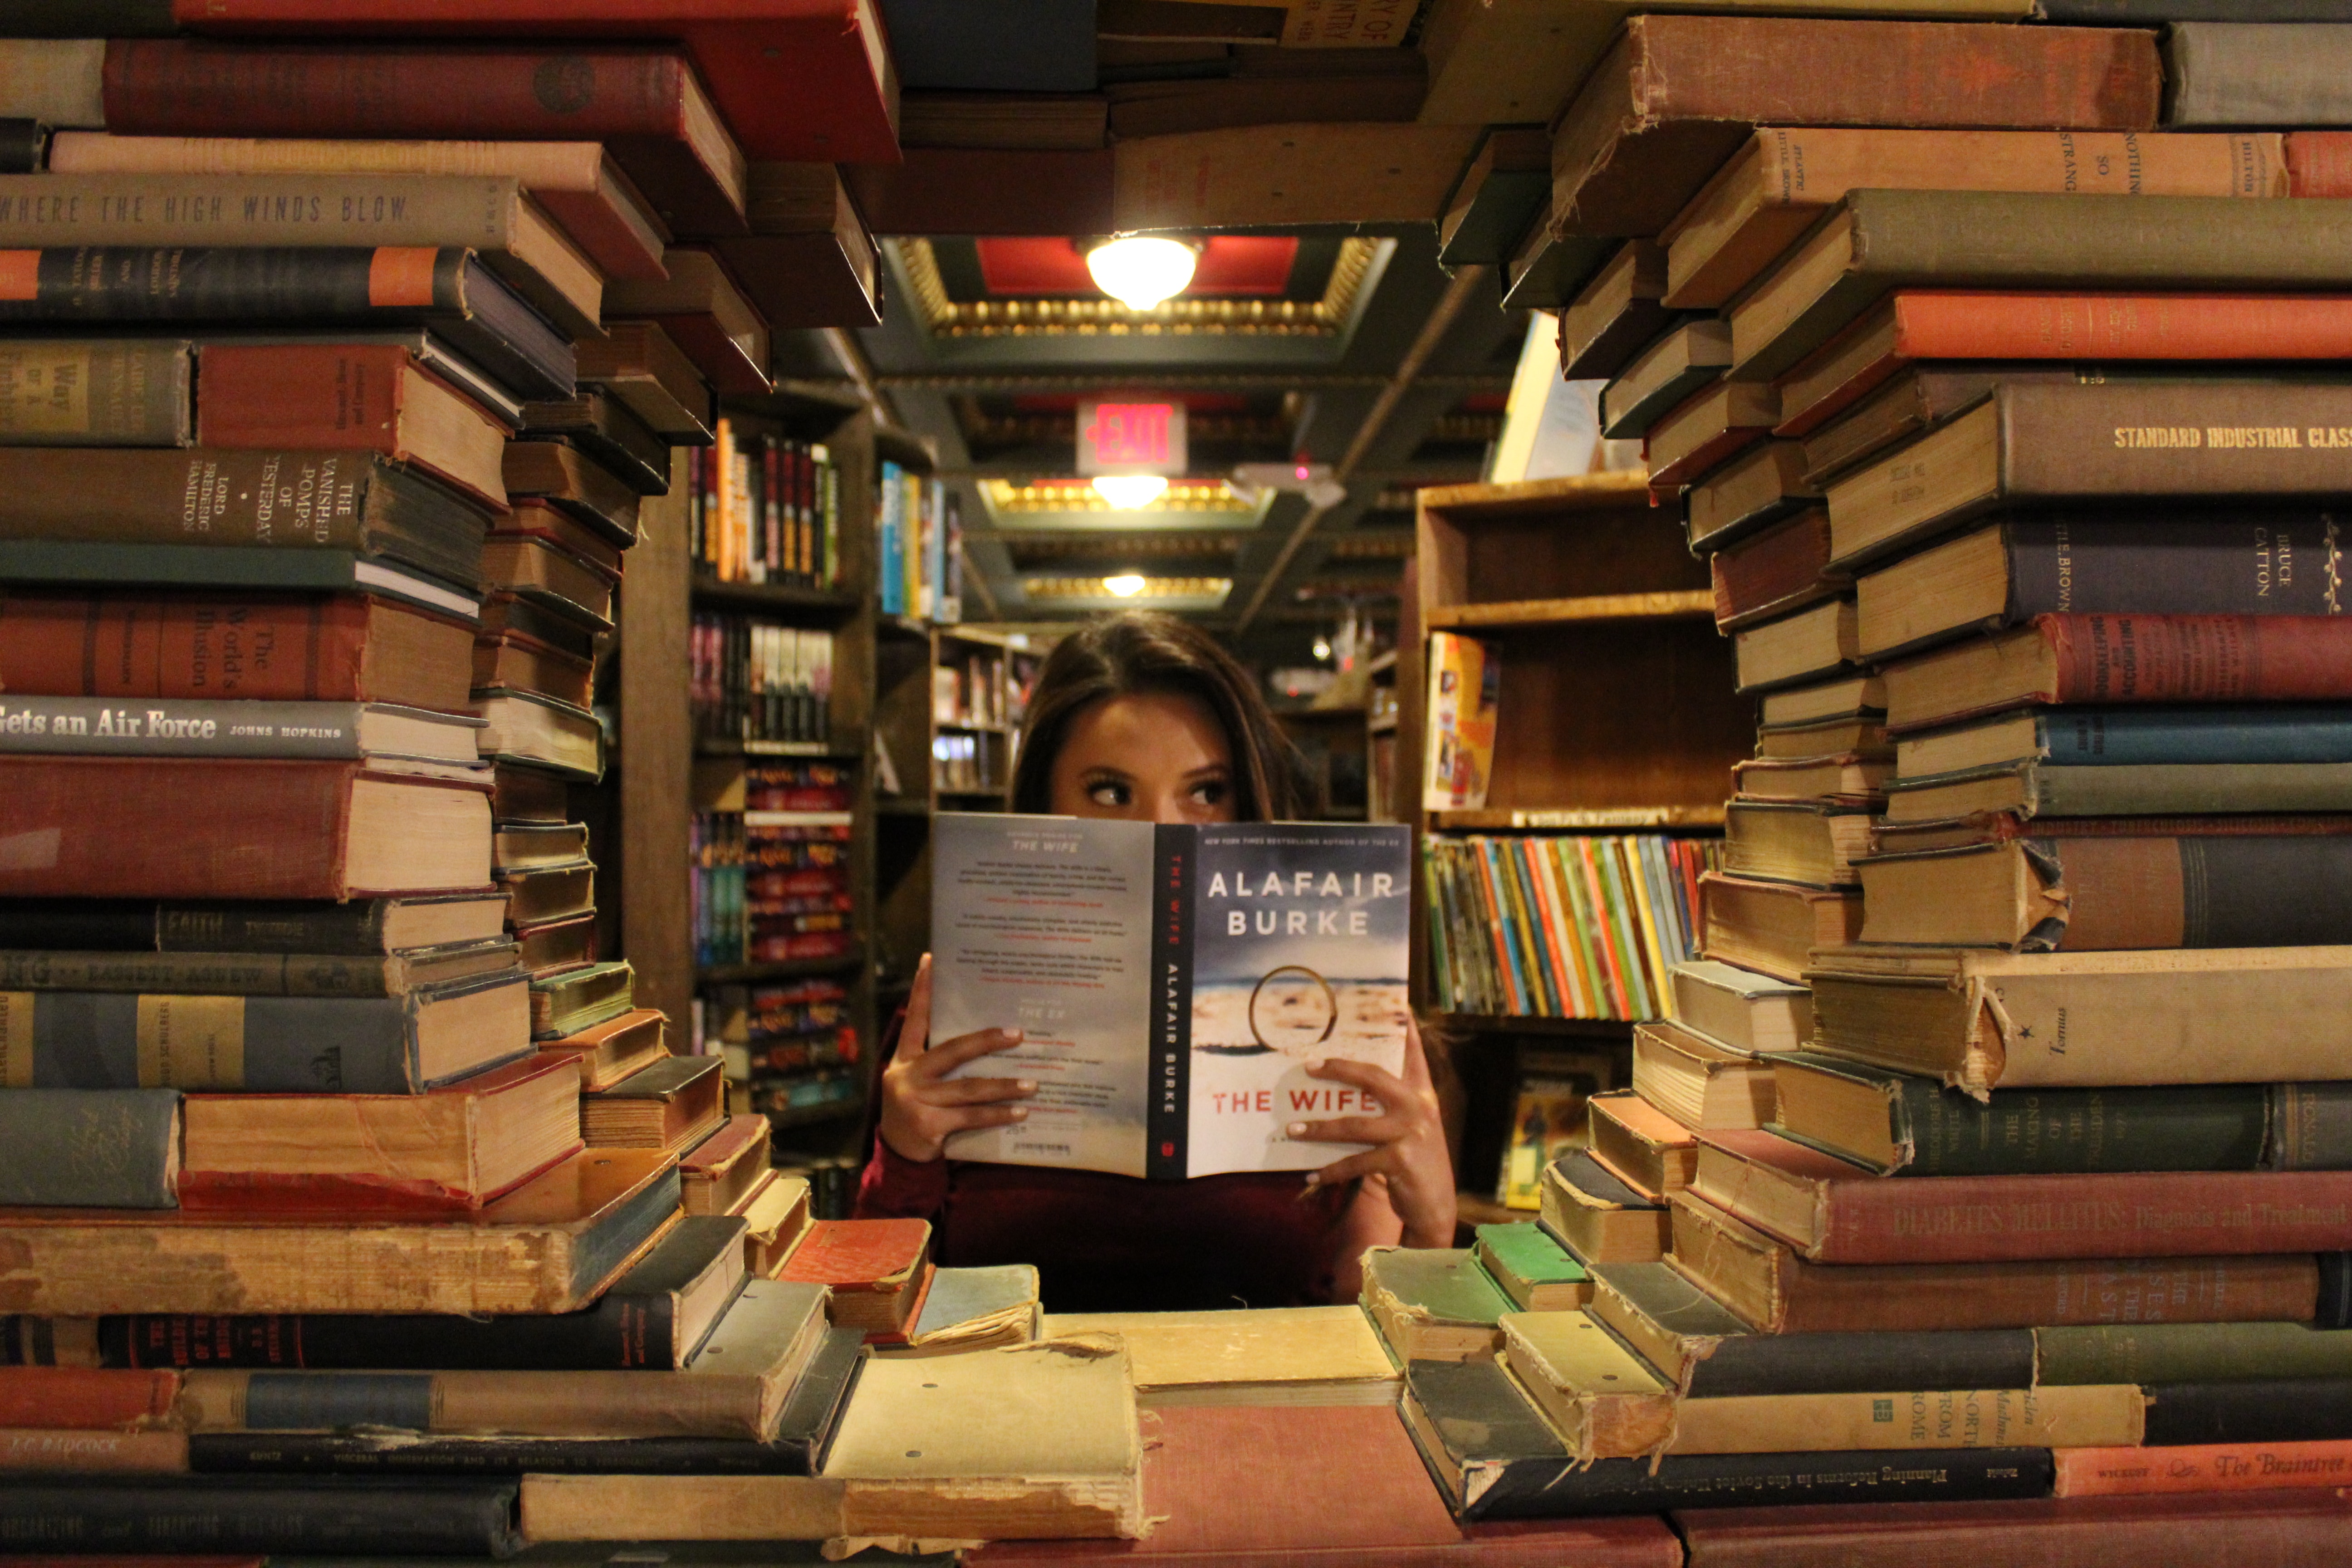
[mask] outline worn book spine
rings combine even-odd
[[[415,997],[352,998],[86,992],[21,991],[0,994],[0,1039],[34,1087],[114,1089],[150,1088],[278,1093],[415,1094],[427,1086],[418,1073]],[[509,1054],[520,1055],[529,1045],[518,1037]]]
[[[0,1371],[0,1426],[14,1428],[137,1430],[173,1426],[181,1385],[181,1374],[169,1370],[141,1371],[16,1365]]]
[[[2265,1378],[2261,1381],[2155,1384],[2147,1387],[2148,1407],[2145,1442],[2150,1446],[2339,1441],[2352,1438],[2352,1377]]]
[[[1668,1451],[1691,1454],[1834,1452],[1862,1447],[1932,1450],[2106,1446],[2138,1442],[2143,1432],[2144,1403],[2138,1387],[2127,1384],[1951,1390],[1908,1388],[1912,1379],[1881,1390],[1834,1394],[1806,1392],[1748,1397],[1685,1399],[1675,1405]]]
[[[1580,1468],[1568,1460],[1519,1460],[1485,1471],[1493,1480],[1461,1513],[1465,1521],[1570,1518],[1747,1507],[1782,1508],[1807,1504],[1874,1502],[1916,1504],[2045,1496],[2050,1483],[2051,1452],[2044,1447],[1930,1451],[1876,1450],[1808,1456],[1798,1464],[1788,1454],[1669,1455],[1661,1459],[1608,1458]]]
[[[0,1489],[0,1537],[25,1542],[106,1542],[112,1551],[186,1558],[196,1553],[384,1553],[499,1558],[513,1555],[523,1544],[517,1524],[518,1488],[511,1480],[392,1481],[206,1477],[115,1480],[100,1487],[67,1482],[16,1482]]]
[[[2326,511],[2226,509],[2200,513],[2111,521],[2049,513],[2009,518],[2000,524],[2009,562],[2010,620],[2020,621],[2048,614],[2124,612],[2199,615],[2326,616],[2340,613],[2343,539],[2336,515]]]
[[[1793,301],[1772,287],[1786,272],[1776,268],[1731,310],[1738,378],[1769,378],[1790,368],[1895,287],[1927,283],[1948,288],[2186,290],[2202,287],[2231,291],[2332,289],[2341,287],[2340,258],[2352,241],[2352,203],[2163,196],[2100,203],[2041,194],[1891,190],[1854,192],[1847,200],[1854,260],[1841,279],[1818,295]]]
[[[463,280],[467,251],[460,247],[58,247],[16,252],[5,299],[0,299],[0,321],[229,321],[251,318],[365,321],[376,316],[403,321],[421,311],[456,312],[465,309]]]
[[[702,1437],[756,1441],[762,1434],[759,1372],[756,1364],[740,1377],[659,1371],[471,1372],[446,1377],[432,1372],[289,1371],[193,1369],[183,1373],[173,1417],[189,1432],[326,1433],[362,1428],[425,1433],[585,1437]]]
[[[180,447],[192,440],[192,359],[188,344],[180,342],[22,340],[0,343],[0,444],[43,447]]]
[[[2333,1380],[2352,1377],[2352,1338],[2329,1326],[2286,1322],[2200,1324],[2158,1322],[2039,1329],[2034,1333],[2035,1380],[2042,1384],[2130,1383],[2142,1384],[2257,1383],[2273,1378]]]
[[[13,897],[50,895],[197,900],[223,897],[339,899],[349,892],[341,876],[348,802],[359,769],[350,763],[0,757],[0,838],[42,847],[0,865],[0,892]],[[208,803],[200,814],[185,809],[195,799]],[[122,853],[132,843],[143,847],[136,857]],[[154,832],[160,823],[173,824],[168,835]]]
[[[1745,1334],[1722,1340],[1690,1369],[1685,1394],[1694,1400],[1810,1393],[1879,1393],[1915,1383],[1936,1389],[2026,1386],[2032,1384],[2034,1367],[2032,1337],[2026,1330],[1921,1331],[1889,1331],[1843,1334]]]
[[[2116,360],[2327,360],[2352,354],[2352,302],[2341,297],[2252,293],[2110,293],[1906,289],[1893,296],[1897,361],[2057,361],[2095,363]],[[2296,195],[2352,195],[2352,168],[2347,168],[2345,192],[2297,190]],[[2289,138],[2287,157],[2294,163],[2295,138]]]
[[[185,1446],[184,1468],[196,1474],[519,1476],[528,1474],[700,1475],[810,1475],[808,1445],[719,1437],[650,1437],[483,1436],[371,1431],[348,1433],[211,1432],[174,1436]],[[0,1435],[0,1456],[8,1452]]]
[[[0,244],[26,248],[46,246],[131,247],[173,245],[467,247],[485,251],[504,251],[514,242],[520,188],[513,180],[346,175],[251,175],[41,174],[0,176]]]
[[[179,1094],[175,1089],[88,1090],[26,1088],[12,1071],[7,1093],[0,1093],[0,1205],[163,1209],[175,1207],[180,1118]],[[0,1042],[11,1068],[17,1065],[17,1017],[30,999],[0,977]]]
[[[2352,479],[2352,386],[2322,384],[2120,381],[2089,384],[2004,384],[1999,391],[2000,489],[2010,499],[2215,495],[2323,496],[2340,492]]]
[[[2057,1451],[2052,1496],[2063,1498],[2339,1489],[2352,1483],[2352,1441],[2321,1440],[2304,1442],[2238,1442],[2151,1448],[2139,1446]]]
[[[2036,763],[2020,768],[2027,813],[2071,817],[2189,814],[2225,801],[2232,810],[2254,813],[2336,812],[2352,810],[2352,763],[2218,763],[2173,765],[2074,766]]]
[[[11,534],[20,540],[352,550],[362,547],[379,458],[366,451],[266,450],[75,450],[0,447],[0,492],[11,496]]]
[[[18,697],[0,700],[0,753],[148,757],[297,758],[314,760],[355,760],[364,755],[359,731],[364,706],[355,703],[160,698],[131,700],[79,697]]]
[[[2284,139],[2277,134],[2146,137],[2133,132],[1916,131],[1790,126],[1758,131],[1753,162],[1739,180],[1750,205],[1735,228],[1677,237],[1675,285],[1666,302],[1681,309],[1718,307],[1802,237],[1821,213],[1853,189],[1896,187],[2129,195],[2158,195],[2266,197],[2288,195]]]
[[[2046,650],[2056,678],[2041,700],[2055,703],[2284,701],[2336,700],[2352,689],[2352,619],[2326,616],[2048,614],[2035,616],[2031,624]]]
[[[729,140],[710,167],[690,140],[700,88],[678,52],[473,43],[459,48],[391,49],[312,43],[270,47],[225,40],[117,40],[107,53],[103,90],[107,128],[114,133],[322,138],[602,142],[677,232],[724,236],[743,231],[745,170],[741,153]]]
[[[75,1431],[32,1428],[0,1428],[0,1471],[17,1475],[46,1474],[95,1477],[144,1474],[184,1474],[189,1471],[189,1437],[184,1433],[170,1431]]]
[[[2273,1106],[2268,1085],[2235,1085],[1999,1091],[1980,1101],[1921,1077],[1896,1077],[1891,1104],[1897,1149],[1908,1156],[1894,1173],[1921,1177],[2061,1173],[2064,1173],[2252,1170],[2262,1167],[2269,1140]]]
[[[1821,1183],[1816,1188],[1815,1240],[1804,1252],[1813,1263],[1906,1264],[2138,1258],[2160,1252],[2176,1257],[2327,1252],[2352,1248],[2352,1172],[2296,1172],[2104,1173],[2077,1174],[1959,1176],[1890,1182],[1863,1178]],[[1754,1218],[1735,1192],[1718,1189],[1703,1174],[1706,1195]]]
[[[2344,124],[2352,112],[2352,40],[2342,34],[2340,11],[2322,22],[2244,25],[2254,18],[2212,22],[2186,21],[2167,29],[2164,48],[2168,96],[2165,123],[2178,127],[2268,125],[2292,126]]]
[[[360,702],[372,697],[368,671],[373,611],[365,597],[192,595],[163,597],[134,593],[12,595],[0,599],[0,686],[17,698],[34,695],[141,699],[234,698],[296,701]]]
[[[1568,234],[1654,235],[1665,228],[1705,178],[1758,125],[1977,126],[2148,130],[2157,124],[2162,80],[2152,34],[2100,30],[1998,28],[1939,23],[1742,16],[1646,16],[1631,18],[1613,49],[1591,73],[1555,127],[1552,212]]]
[[[2075,708],[2035,716],[2034,749],[2053,764],[2071,766],[2121,766],[2210,763],[2321,763],[2352,760],[2352,715],[2341,710],[2270,706]]]

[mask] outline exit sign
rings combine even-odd
[[[1077,408],[1077,471],[1082,476],[1131,474],[1182,475],[1187,466],[1185,408],[1181,402],[1082,400]]]

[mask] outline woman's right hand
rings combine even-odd
[[[1025,1038],[1022,1030],[988,1029],[932,1045],[929,1041],[932,960],[926,953],[912,984],[896,1052],[881,1077],[880,1135],[895,1153],[923,1163],[941,1158],[946,1139],[954,1132],[1004,1125],[1025,1120],[1028,1107],[1008,1103],[1034,1096],[1034,1081],[998,1078],[950,1079],[946,1075],[978,1058],[1016,1047]]]

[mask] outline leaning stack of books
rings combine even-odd
[[[1681,502],[1765,725],[1730,808],[1726,874],[1709,879],[1706,962],[1676,972],[1680,1020],[1637,1032],[1633,1099],[1595,1100],[1593,1149],[1554,1166],[1544,1213],[1592,1277],[1586,1311],[1497,1315],[1498,1352],[1407,1367],[1406,1419],[1465,1518],[1832,1500],[1883,1507],[1686,1516],[1689,1541],[1801,1557],[1807,1531],[1834,1531],[1843,1562],[1904,1562],[1930,1533],[2044,1552],[2085,1530],[2123,1543],[2189,1529],[2212,1543],[2320,1540],[2345,1523],[2339,1498],[2312,1491],[2352,1458],[2341,1391],[2352,1357],[2343,1280],[2352,1230],[2344,1057],[2325,1023],[2352,1000],[2352,952],[2335,848],[2352,827],[2352,643],[2337,634],[2336,496],[2352,485],[2352,398],[2312,362],[2342,356],[2352,204],[2333,198],[2340,148],[2352,28],[2180,22],[2168,30],[1637,16],[1557,127],[1555,213],[1625,244],[1562,321],[1570,374],[1605,375],[1608,432],[1646,440],[1653,489]],[[1665,1226],[1662,1258],[1595,1257],[1633,1213]]]

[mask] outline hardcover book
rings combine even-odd
[[[1282,823],[1185,826],[1035,816],[941,813],[933,827],[933,1040],[990,1028],[1024,1029],[1020,1047],[975,1060],[957,1076],[1035,1075],[1043,1085],[1024,1122],[952,1137],[951,1157],[1172,1179],[1229,1172],[1314,1169],[1356,1147],[1292,1140],[1290,1122],[1378,1113],[1364,1090],[1308,1076],[1309,1065],[1335,1056],[1402,1071],[1409,925],[1408,831],[1404,827]]]

